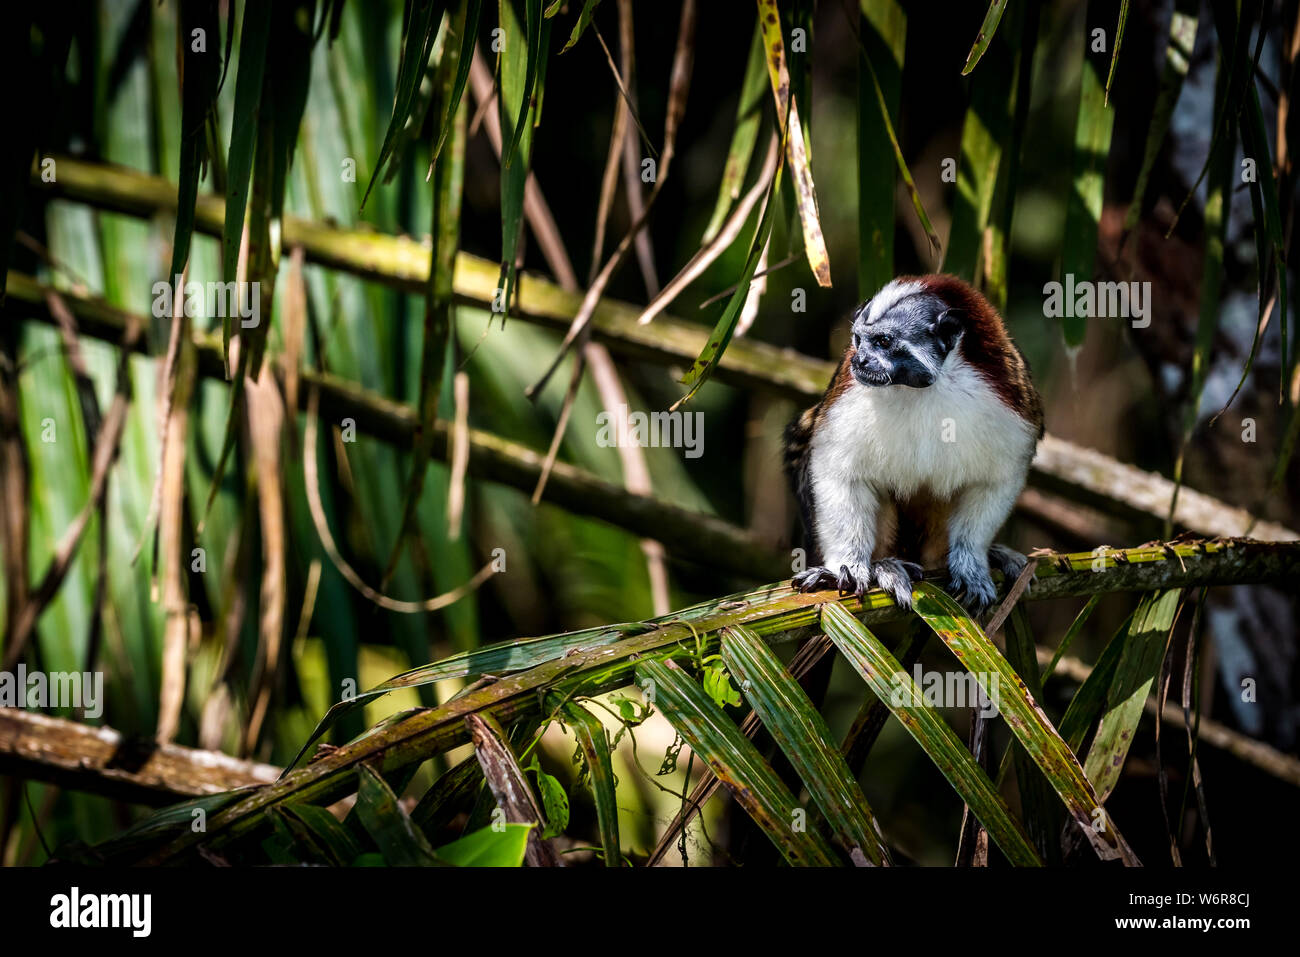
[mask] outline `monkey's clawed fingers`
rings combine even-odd
[[[808,592],[826,588],[833,588],[841,595],[851,594],[861,599],[870,587],[879,587],[890,595],[898,606],[904,608],[911,608],[911,583],[921,579],[923,572],[921,566],[914,563],[891,558],[875,562],[868,566],[856,564],[850,565],[841,565],[837,574],[825,566],[818,566],[797,574],[792,580],[793,587],[800,592]]]
[[[915,563],[891,558],[886,558],[872,564],[871,573],[874,584],[887,592],[899,607],[906,609],[911,607],[911,583],[920,580],[923,574],[921,566]]]
[[[860,599],[870,585],[870,574],[854,574],[847,565],[841,565],[837,581],[837,591],[842,595],[852,594]]]
[[[988,554],[989,563],[992,568],[1001,571],[1008,585],[1014,583],[1023,572],[1028,563],[1028,557],[1004,545],[995,544],[990,547]],[[1030,589],[1036,581],[1036,576],[1030,580]]]
[[[986,573],[982,575],[974,574],[967,576],[954,571],[950,566],[950,579],[946,589],[951,594],[973,615],[978,616],[993,604],[996,598],[996,590],[992,580]]]
[[[829,567],[821,566],[810,568],[794,576],[791,583],[795,589],[802,592],[809,592],[824,589],[835,589],[839,595],[852,594],[861,598],[871,585],[871,575],[869,569],[856,564],[851,567],[847,565],[841,565],[838,572],[832,571]]]
[[[792,580],[793,587],[799,592],[809,592],[838,586],[838,576],[829,569],[823,566],[815,566],[795,575]]]

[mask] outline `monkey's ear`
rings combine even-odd
[[[936,317],[934,323],[934,332],[945,355],[955,347],[965,330],[965,321],[968,314],[965,310],[958,308],[948,308],[939,313]]]

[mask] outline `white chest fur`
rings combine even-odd
[[[1000,401],[983,378],[954,351],[949,357],[936,384],[922,390],[902,386],[868,387],[855,382],[830,407],[821,427],[813,436],[810,466],[814,489],[823,483],[851,486],[866,483],[894,496],[907,497],[923,489],[942,499],[950,499],[957,490],[980,485],[1022,481],[1036,442],[1035,428]]]

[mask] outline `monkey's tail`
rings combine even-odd
[[[788,425],[784,433],[783,452],[783,465],[793,493],[798,502],[805,549],[811,553],[814,549],[811,492],[808,480],[808,466],[814,425],[818,406],[814,406],[805,410]]]
[[[788,424],[784,432],[783,453],[783,464],[786,473],[796,491],[800,472],[804,469],[810,449],[816,406],[805,410]]]

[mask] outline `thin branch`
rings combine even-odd
[[[697,251],[682,269],[651,301],[638,318],[638,324],[648,324],[675,300],[677,296],[707,270],[734,242],[757,202],[767,191],[777,167],[779,140],[774,134],[767,154],[757,180],[731,212],[720,231]]]
[[[280,664],[285,620],[287,534],[285,508],[285,483],[281,449],[286,410],[278,384],[269,376],[255,380],[248,376],[245,383],[247,425],[256,476],[256,493],[261,534],[262,564],[258,624],[258,644],[251,681],[250,696],[253,706],[245,731],[245,750],[250,753],[256,748],[270,705]]]
[[[626,101],[621,98],[617,101],[612,125],[610,143],[601,183],[592,250],[587,281],[588,285],[593,282],[602,262],[607,225],[617,187],[623,144],[628,132],[628,123],[631,111]],[[557,279],[564,280],[557,274]]]
[[[58,322],[60,335],[67,363],[76,383],[85,433],[89,436],[99,436],[102,420],[102,413],[93,379],[81,350],[79,334],[75,319],[56,293],[46,296],[46,302]],[[107,495],[99,500],[97,511],[98,526],[95,581],[90,625],[85,652],[86,670],[94,670],[103,634],[103,610],[107,595],[109,526]],[[94,450],[92,445],[89,451],[93,460]],[[0,528],[4,521],[0,517]]]
[[[331,561],[349,584],[371,601],[385,609],[401,613],[414,613],[434,611],[451,605],[476,589],[496,572],[495,560],[486,564],[470,580],[443,594],[417,602],[398,600],[381,593],[367,584],[340,553],[332,535],[321,499],[316,459],[317,443],[319,391],[313,384],[308,384],[307,413],[304,435],[303,461],[305,484],[310,513],[323,547]]]
[[[1033,581],[1038,562],[1038,558],[1031,558],[1024,569],[1015,581],[1001,604],[997,608],[992,618],[985,627],[985,632],[991,637],[996,636],[1020,599]]]
[[[6,648],[16,633],[19,618],[30,599],[30,468],[21,423],[22,414],[19,387],[19,329],[0,330],[0,556],[3,560],[5,606],[3,622]],[[0,840],[7,839],[14,802],[12,795],[7,802],[11,815],[0,821]],[[3,845],[0,845],[0,861],[3,861]]]
[[[468,465],[469,444],[468,425],[469,403],[469,377],[464,371],[455,373],[453,381],[454,416],[451,439],[450,470],[446,511],[449,541],[458,541],[461,535],[465,498],[465,481]]]
[[[51,782],[61,787],[159,807],[185,799],[274,782],[281,772],[278,767],[238,759],[222,753],[128,737],[109,727],[93,727],[20,709],[0,709],[0,775]]]
[[[594,21],[591,27],[604,53],[617,89],[623,101],[627,106],[630,117],[633,121],[639,133],[640,138],[650,152],[654,155],[658,155],[637,113],[634,102],[625,84],[624,80],[607,44]]]
[[[773,266],[762,268],[762,262],[751,278],[751,285],[790,265],[799,260],[800,254],[791,254]],[[709,306],[729,297],[737,290],[740,284],[734,284],[712,295],[700,303],[697,308],[702,311]]]
[[[641,152],[638,148],[638,140],[624,123],[620,160],[629,219],[634,220],[641,218],[644,206],[643,183],[641,177]],[[636,65],[634,23],[632,0],[619,0],[619,37],[621,72],[626,84],[631,90],[631,95],[624,102],[634,118],[636,109],[635,80]],[[654,261],[653,242],[648,225],[636,235],[636,253],[647,296],[655,296],[659,290],[659,281]],[[613,62],[603,38],[597,30],[597,34],[612,69]]]
[[[188,263],[171,288],[172,312],[168,344],[164,360],[158,402],[158,417],[160,449],[159,461],[154,475],[146,517],[132,554],[132,565],[136,563],[159,515],[161,509],[164,467],[168,460],[167,452],[174,422],[173,407],[179,385],[177,377],[181,354],[181,345],[189,336],[189,323],[184,302],[185,278],[188,272]]]

